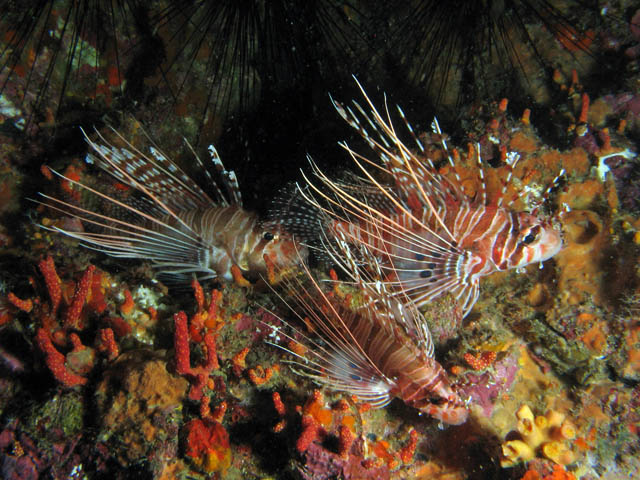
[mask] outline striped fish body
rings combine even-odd
[[[307,266],[303,265],[306,280],[287,283],[288,292],[295,300],[290,306],[301,321],[310,326],[319,339],[298,330],[283,319],[293,333],[278,329],[269,337],[277,339],[272,343],[293,355],[294,371],[330,388],[353,395],[377,408],[383,407],[396,397],[408,405],[448,424],[461,424],[469,417],[466,405],[449,382],[446,372],[434,357],[434,349],[430,332],[422,313],[410,302],[401,302],[387,293],[385,284],[375,281],[353,256],[345,242],[340,242],[337,254],[340,265],[353,280],[348,286],[336,280],[331,291],[327,293],[312,276]],[[296,348],[300,343],[305,348]]]
[[[247,211],[237,205],[225,206],[191,210],[177,213],[178,220],[166,214],[160,219],[164,225],[176,228],[187,235],[196,235],[201,241],[203,247],[194,252],[194,262],[202,267],[202,271],[213,271],[219,279],[231,282],[234,278],[233,267],[237,267],[243,274],[260,275],[266,278],[270,274],[269,269],[282,270],[294,264],[290,260],[296,258],[296,249],[292,240],[279,233],[277,228],[263,224],[255,214]],[[169,237],[173,231],[163,226],[152,225],[153,227]],[[304,251],[301,245],[298,249]],[[180,237],[175,235],[177,241]]]
[[[461,306],[465,317],[478,299],[480,278],[494,272],[521,267],[549,259],[562,248],[562,237],[554,219],[531,212],[512,210],[514,199],[504,202],[506,187],[518,158],[516,153],[507,153],[505,166],[509,172],[499,198],[488,199],[479,151],[477,158],[481,188],[473,199],[462,192],[460,177],[450,178],[439,173],[422,143],[405,120],[405,125],[416,143],[419,153],[414,153],[399,138],[388,111],[380,115],[362,89],[366,102],[364,107],[355,102],[349,107],[333,102],[339,114],[362,135],[377,156],[376,162],[342,144],[363,174],[359,177],[352,176],[349,183],[330,179],[311,161],[313,176],[306,176],[307,184],[298,190],[309,205],[306,209],[298,208],[298,219],[282,222],[299,230],[301,235],[312,238],[314,231],[323,230],[327,236],[337,238],[341,236],[357,250],[362,246],[377,257],[392,295],[408,299],[421,307],[450,291]],[[454,161],[445,141],[441,140],[441,152],[454,168]],[[444,138],[435,119],[432,129],[436,137]],[[387,184],[379,180],[380,172],[390,180]]]
[[[386,214],[359,222],[339,220],[329,220],[327,227],[331,235],[341,235],[354,245],[364,244],[377,253],[388,282],[400,282],[411,299],[422,306],[448,291],[453,291],[464,307],[466,315],[477,298],[480,279],[494,272],[523,267],[534,262],[544,261],[554,255],[561,246],[561,238],[551,225],[545,225],[545,221],[526,212],[515,212],[493,206],[462,205],[458,203],[440,213],[442,220],[448,225],[455,242],[444,241],[445,232],[440,230],[432,215],[425,215],[420,222],[412,221],[414,217],[403,212]],[[396,234],[399,227],[404,231],[401,235]]]
[[[95,163],[112,177],[107,186],[93,187],[55,172],[80,192],[79,201],[66,201],[56,197],[40,194],[45,200],[41,202],[53,210],[80,219],[84,227],[82,231],[73,231],[53,226],[56,231],[77,239],[84,245],[116,257],[150,260],[169,281],[175,283],[188,283],[195,274],[199,280],[214,278],[226,281],[234,280],[246,284],[245,274],[250,277],[266,276],[270,281],[276,281],[275,272],[287,270],[307,255],[305,248],[294,244],[294,239],[277,225],[260,221],[256,215],[243,209],[235,175],[224,168],[214,148],[209,148],[214,166],[222,179],[222,186],[214,182],[195,152],[194,157],[209,179],[215,194],[212,198],[160,151],[152,146],[145,155],[114,131],[123,147],[114,147],[101,136],[102,144],[95,143],[86,138],[93,151],[86,156],[89,163]]]
[[[406,324],[404,320],[398,321],[399,312],[397,310],[390,318],[388,308],[394,302],[385,302],[387,306],[381,309],[378,305],[370,314],[351,315],[345,314],[341,315],[348,329],[366,352],[371,362],[389,383],[391,396],[401,399],[404,403],[448,424],[458,425],[465,422],[468,416],[468,411],[465,404],[451,386],[446,372],[433,356],[433,349],[429,346],[430,338],[426,348],[420,348],[400,325]]]
[[[395,180],[404,207],[399,212],[400,216],[409,211],[416,217],[420,217],[420,221],[407,227],[414,229],[426,224],[430,230],[442,236],[450,236],[458,247],[481,257],[484,264],[491,264],[482,267],[484,274],[516,268],[520,268],[532,263],[544,261],[554,256],[562,247],[562,239],[551,218],[547,218],[524,211],[515,211],[503,206],[500,197],[488,201],[484,199],[471,199],[450,179],[434,171],[420,175],[412,176],[402,169],[393,169]],[[429,203],[420,200],[415,183],[421,183],[420,191],[429,196]],[[442,230],[441,223],[447,226],[447,231]],[[429,163],[417,157],[422,164]],[[414,182],[408,187],[407,182]],[[479,161],[479,168],[483,168]]]

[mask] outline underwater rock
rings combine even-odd
[[[139,350],[123,353],[105,373],[102,380],[97,386],[95,396],[100,418],[100,432],[98,438],[111,446],[114,456],[124,467],[145,459],[161,466],[175,458],[178,451],[178,430],[182,415],[182,402],[185,398],[188,382],[167,372],[166,362],[160,352]]]
[[[565,301],[569,304],[575,305],[584,302],[587,296],[591,296],[596,304],[602,301],[601,291],[603,276],[602,262],[604,249],[607,245],[607,234],[603,219],[595,212],[588,210],[575,210],[567,213],[562,217],[565,245],[563,249],[555,257],[558,273],[558,289],[566,295]]]

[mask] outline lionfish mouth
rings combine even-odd
[[[466,422],[470,413],[467,408],[463,406],[447,402],[441,406],[433,406],[428,412],[432,417],[437,419],[446,424],[451,425],[460,425]]]
[[[540,261],[544,261],[550,259],[562,250],[565,245],[565,236],[559,220],[550,222],[549,228],[543,229],[543,237],[539,243],[544,246]]]

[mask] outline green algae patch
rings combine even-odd
[[[34,407],[28,416],[26,423],[28,430],[42,434],[44,438],[52,441],[56,441],[63,436],[67,438],[80,434],[84,425],[85,405],[82,396],[77,392],[66,392],[56,394],[44,403],[36,405]]]

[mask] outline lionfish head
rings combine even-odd
[[[437,419],[447,424],[454,425],[459,425],[465,423],[468,418],[469,412],[466,404],[454,390],[448,382],[443,382],[435,392],[435,396],[431,398],[429,403],[420,408],[420,410]]]
[[[299,264],[306,259],[308,255],[308,251],[307,247],[296,241],[292,235],[284,231],[281,226],[274,223],[266,223],[262,225],[262,234],[260,242],[250,255],[249,262],[250,270],[268,274],[269,270],[282,271]]]
[[[563,243],[561,231],[557,225],[549,217],[545,218],[526,212],[519,212],[516,217],[520,228],[515,232],[516,237],[512,254],[507,258],[508,268],[520,268],[532,263],[542,262],[554,256],[562,249]]]

